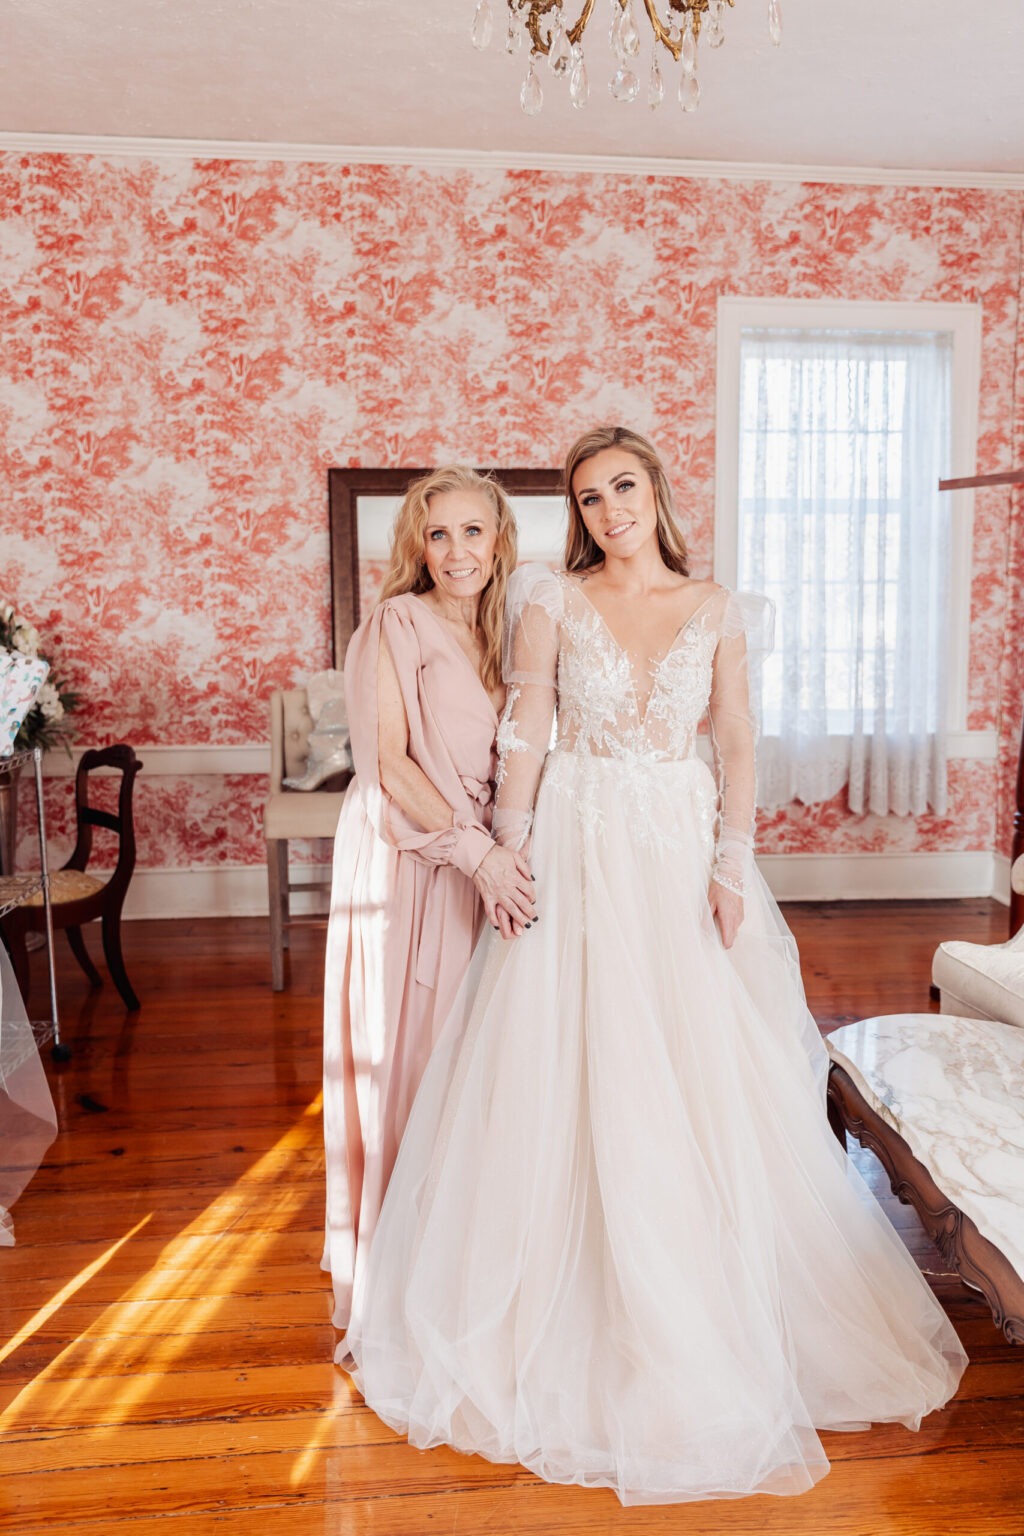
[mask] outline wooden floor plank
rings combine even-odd
[[[1024,1536],[1024,1355],[999,1336],[984,1305],[950,1276],[912,1214],[892,1197],[874,1160],[859,1151],[855,1159],[951,1316],[973,1361],[957,1400],[913,1435],[896,1425],[826,1439],[834,1469],[821,1485],[798,1499],[728,1501],[623,1510],[608,1491],[551,1487],[515,1467],[499,1467],[443,1449],[415,1452],[374,1417],[334,1365],[329,1285],[322,1271],[322,1139],[319,1119],[321,934],[296,934],[289,992],[270,994],[262,923],[137,923],[128,927],[128,966],[145,1003],[137,1020],[127,1020],[110,988],[92,994],[64,958],[59,982],[74,1059],[51,1073],[63,1127],[44,1168],[14,1210],[18,1247],[0,1254],[0,1529],[32,1536],[45,1530],[112,1536],[436,1536],[593,1536],[597,1532],[741,1536]],[[1004,938],[1005,908],[979,902],[798,905],[786,909],[801,947],[809,1004],[824,1029],[873,1012],[930,1010],[927,986],[932,951],[941,937]]]
[[[151,1464],[144,1479],[124,1483],[123,1502],[112,1522],[92,1479],[81,1504],[53,1507],[44,1493],[44,1507],[9,1508],[19,1536],[58,1530],[146,1533],[183,1529],[191,1536],[275,1536],[336,1532],[346,1536],[424,1536],[441,1531],[457,1536],[618,1536],[664,1536],[668,1532],[696,1536],[960,1536],[1021,1536],[1019,1452],[953,1453],[942,1459],[941,1483],[922,1478],[921,1463],[909,1458],[876,1458],[869,1462],[836,1462],[822,1483],[798,1498],[710,1501],[696,1504],[621,1509],[611,1491],[554,1487],[514,1468],[492,1468],[472,1457],[440,1486],[420,1492],[424,1479],[402,1463],[421,1454],[404,1447],[387,1447],[389,1479],[367,1484],[352,1475],[340,1455],[322,1457],[316,1475],[307,1478],[288,1454],[249,1458],[232,1481],[230,1492],[212,1485],[204,1508],[205,1490],[187,1499],[173,1481],[173,1464]],[[145,1519],[159,1505],[159,1519]],[[937,1480],[939,1466],[928,1468]]]
[[[312,1445],[347,1452],[346,1463],[353,1477],[375,1476],[384,1464],[376,1454],[366,1454],[364,1472],[360,1474],[355,1451],[374,1453],[386,1444],[404,1446],[403,1440],[342,1388],[334,1411],[307,1410],[288,1415],[222,1417],[197,1424],[168,1421],[148,1425],[111,1423],[90,1428],[29,1430],[12,1427],[5,1435],[0,1489],[29,1472],[52,1476],[92,1468],[113,1468],[148,1462],[223,1460],[232,1456],[288,1452],[300,1456]],[[900,1426],[879,1426],[859,1433],[855,1441],[850,1435],[828,1435],[831,1462],[922,1456],[972,1450],[977,1454],[1024,1447],[1024,1402],[1008,1407],[974,1399],[932,1415],[916,1434]],[[443,1469],[476,1463],[441,1448],[416,1457],[427,1488]],[[104,1389],[81,1382],[82,1397],[101,1395]]]

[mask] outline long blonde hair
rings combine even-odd
[[[657,533],[661,557],[669,569],[683,576],[689,576],[689,557],[685,540],[677,522],[672,492],[664,467],[656,450],[649,440],[628,428],[620,426],[599,426],[591,429],[580,436],[569,450],[565,461],[564,487],[569,516],[564,566],[567,571],[585,570],[603,562],[604,555],[584,523],[572,484],[575,472],[582,463],[607,449],[617,447],[637,458],[651,481],[657,509]]]
[[[467,466],[453,465],[436,469],[409,485],[393,525],[390,561],[378,601],[404,593],[423,594],[435,586],[423,558],[424,540],[431,497],[451,492],[464,492],[479,495],[493,511],[498,526],[492,575],[480,596],[478,621],[485,646],[480,675],[488,691],[500,685],[502,633],[508,580],[518,561],[517,530],[512,507],[503,489],[492,479]]]

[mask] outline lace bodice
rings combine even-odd
[[[498,734],[499,767],[494,829],[500,840],[520,845],[525,839],[554,715],[557,751],[616,759],[639,770],[696,756],[700,723],[708,717],[719,790],[716,879],[742,891],[744,864],[751,850],[756,792],[754,751],[756,734],[750,702],[749,663],[764,653],[772,609],[764,600],[716,586],[695,605],[664,655],[638,660],[621,646],[577,579],[538,566],[521,567],[510,584],[504,650],[504,673],[509,692]]]

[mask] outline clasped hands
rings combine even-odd
[[[496,844],[485,856],[472,878],[483,900],[488,921],[506,939],[518,937],[538,919],[535,886],[527,859],[515,850]],[[712,878],[708,891],[709,906],[718,926],[724,948],[731,949],[743,920],[744,905],[742,896]]]
[[[472,879],[482,898],[488,921],[506,939],[518,937],[537,920],[535,886],[527,860],[521,853],[496,843],[480,863]]]

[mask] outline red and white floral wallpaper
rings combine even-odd
[[[710,571],[713,512],[716,299],[722,294],[982,302],[984,325],[979,464],[1005,467],[1024,442],[1024,319],[1020,286],[1024,193],[693,179],[7,154],[0,158],[0,440],[6,492],[0,507],[0,590],[41,628],[84,697],[78,742],[188,745],[262,742],[269,691],[330,663],[326,470],[329,465],[416,464],[445,460],[555,465],[578,430],[599,420],[624,420],[652,436],[669,464],[699,573]],[[842,803],[791,807],[763,821],[763,851],[1006,849],[1024,662],[1022,501],[994,489],[976,496],[969,727],[1001,730],[1000,763],[953,762],[948,818],[854,818]],[[137,790],[141,867],[176,868],[260,864],[263,780],[251,776],[166,778],[144,773]],[[67,841],[70,781],[50,783],[55,841]]]

